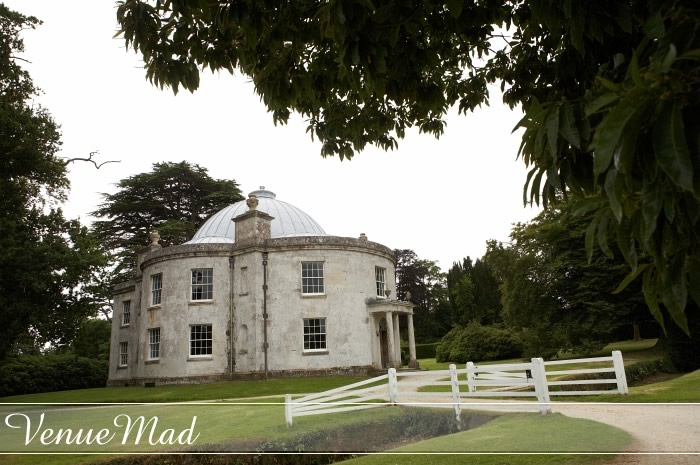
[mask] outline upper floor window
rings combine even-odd
[[[149,349],[148,347],[148,360],[155,360],[159,359],[160,351],[160,328],[152,328],[148,330]]]
[[[152,285],[152,300],[151,305],[160,305],[162,298],[162,273],[158,273],[151,277]]]
[[[375,267],[376,294],[379,297],[385,297],[386,284],[385,273],[385,268],[379,267]]]
[[[213,299],[213,268],[203,268],[201,269],[193,269],[191,275],[191,301],[209,300]]]
[[[119,347],[119,367],[123,367],[127,366],[128,362],[128,342],[120,342]]]
[[[324,262],[302,262],[302,294],[308,295],[309,294],[324,294],[325,290],[324,285]]]
[[[326,335],[326,318],[312,318],[310,319],[303,319],[304,331],[304,342],[303,347],[304,351],[323,351],[327,350]]]
[[[190,325],[190,356],[195,357],[212,355],[212,325]]]
[[[130,300],[127,300],[122,302],[122,325],[127,327],[130,323]]]

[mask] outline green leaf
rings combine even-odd
[[[556,162],[558,155],[557,147],[559,128],[559,110],[557,106],[552,106],[549,110],[545,124],[547,131],[547,137],[551,158]]]
[[[651,17],[650,16],[644,25],[645,32],[650,38],[655,39],[662,39],[664,35],[665,31],[664,20],[660,12],[656,11]]]
[[[569,104],[565,104],[560,107],[559,121],[559,130],[562,136],[566,140],[574,147],[581,150],[581,141],[580,134],[576,125],[576,122],[573,105]]]
[[[654,267],[648,267],[643,277],[643,291],[644,297],[651,314],[660,325],[666,334],[666,330],[663,317],[658,304],[656,286],[656,281],[654,278]]]
[[[639,67],[638,58],[635,50],[631,58],[630,64],[628,68],[628,72],[633,81],[637,86],[643,86]]]
[[[659,292],[662,301],[675,323],[689,336],[689,331],[687,317],[684,312],[687,301],[687,289],[684,269],[685,257],[683,254],[678,254],[668,263],[666,267],[660,275],[661,281]]]
[[[656,228],[657,220],[663,206],[663,193],[658,187],[657,182],[645,184],[642,190],[642,241],[645,242],[651,237]]]
[[[626,261],[634,271],[636,270],[638,265],[635,244],[635,239],[629,224],[627,221],[623,221],[618,225],[617,232],[617,241],[618,247]]]
[[[660,110],[652,131],[652,141],[657,161],[663,170],[676,185],[687,191],[693,191],[693,166],[684,132],[681,109],[681,103],[677,102],[662,102]]]
[[[649,101],[649,97],[640,98],[638,95],[630,94],[629,96],[618,103],[603,120],[595,132],[593,140],[594,156],[594,174],[598,175],[607,170],[610,165],[614,152],[620,142],[628,124],[637,114],[645,109]]]
[[[600,219],[601,214],[604,210],[599,210],[596,214],[586,230],[585,237],[585,246],[588,264],[590,264],[592,260],[593,250],[595,235]]]
[[[622,189],[622,180],[615,168],[611,168],[607,173],[604,184],[604,189],[610,204],[611,209],[617,221],[620,222],[622,218],[622,206],[620,196]]]
[[[580,216],[585,214],[591,211],[596,210],[600,208],[606,204],[606,200],[602,199],[603,198],[597,196],[595,197],[589,197],[582,200],[576,201],[575,205],[572,209],[572,214],[575,216]]]
[[[585,111],[585,116],[589,117],[604,108],[611,104],[620,99],[620,95],[617,93],[610,92],[601,95],[592,102],[586,106]]]
[[[636,270],[632,270],[623,280],[613,292],[613,294],[617,294],[621,292],[642,273],[649,265],[648,262],[637,267]]]
[[[608,245],[607,227],[610,220],[610,217],[605,210],[601,210],[602,213],[600,219],[597,231],[597,238],[598,244],[604,254],[609,258],[614,258],[614,256]]]
[[[621,91],[621,85],[602,77],[603,76],[596,76],[596,80],[601,83],[604,87],[611,91],[616,93]]]

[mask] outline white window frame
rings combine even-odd
[[[324,271],[325,265],[323,261],[305,261],[301,263],[301,292],[303,296],[325,295],[325,280]],[[306,290],[319,290],[314,288],[320,288],[320,292],[306,292]],[[320,276],[315,276],[314,273],[320,271]],[[316,283],[312,283],[312,280],[321,280]],[[314,268],[314,267],[320,264],[320,267]],[[311,268],[304,269],[308,266]]]
[[[386,293],[385,295],[386,287],[386,268],[375,266],[375,284],[377,297],[386,298]]]
[[[203,323],[199,324],[191,324],[189,327],[189,349],[188,353],[190,358],[212,357],[213,353],[213,325],[208,323]],[[193,342],[197,342],[199,341],[210,341],[209,348],[209,353],[199,354],[193,354]],[[198,339],[193,339],[193,329],[196,327],[209,327],[208,331],[209,339],[202,338]]]
[[[121,325],[124,326],[129,326],[130,324],[130,308],[131,300],[126,300],[122,302],[122,320]]]
[[[163,277],[163,273],[159,273],[151,275],[151,306],[160,306],[162,302]],[[155,285],[158,284],[158,287]]]
[[[160,326],[155,328],[148,328],[148,356],[147,360],[160,360],[160,341],[161,343]]]
[[[303,353],[328,352],[326,317],[320,317],[318,318],[303,318],[303,339],[302,341]],[[313,345],[317,345],[319,341],[312,341],[310,336],[322,336],[322,347],[310,347]],[[310,331],[315,329],[319,331]]]
[[[191,278],[190,301],[194,302],[213,301],[213,268],[195,268],[191,270]],[[195,289],[198,289],[199,293],[204,297],[201,298],[195,298]],[[196,275],[200,273],[200,277]]]
[[[118,366],[121,367],[126,367],[128,364],[128,342],[124,341],[119,343],[119,355]]]

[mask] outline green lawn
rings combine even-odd
[[[559,354],[559,359],[596,357],[601,356],[609,356],[613,350],[621,350],[625,364],[631,364],[640,361],[658,358],[662,356],[660,349],[656,347],[658,339],[645,339],[640,341],[622,341],[609,344],[599,351],[592,354],[576,354],[563,352]],[[434,359],[419,359],[420,368],[430,370],[447,370],[451,362],[438,362]],[[507,363],[517,363],[528,360],[524,359],[506,359],[508,360],[484,361],[474,361],[475,363],[483,365]],[[569,365],[560,365],[558,369],[570,369],[578,367],[574,364]],[[458,368],[464,368],[464,364],[457,364]],[[556,367],[550,367],[549,370],[554,371]]]
[[[507,414],[476,429],[417,442],[387,452],[405,453],[407,455],[371,455],[343,462],[347,465],[388,465],[397,463],[414,465],[453,464],[487,465],[566,464],[588,464],[608,460],[610,456],[564,455],[447,455],[433,456],[425,453],[496,452],[620,452],[632,441],[631,436],[622,430],[603,424],[587,420],[575,419],[556,414],[543,416],[538,414]]]
[[[576,397],[575,401],[618,402],[622,403],[643,402],[700,402],[700,369],[674,379],[657,383],[633,387],[629,388],[629,395],[624,396],[612,395],[591,396],[583,398]]]
[[[23,395],[0,398],[0,404],[14,402],[53,403],[65,402],[94,403],[123,402],[179,402],[205,400],[236,399],[275,395],[309,393],[320,392],[356,382],[367,378],[360,376],[329,376],[327,377],[305,377],[247,381],[241,380],[220,383],[191,385],[168,385],[151,388],[137,387],[110,387]]]

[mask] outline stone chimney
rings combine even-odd
[[[249,245],[260,243],[271,238],[271,222],[274,218],[270,215],[264,212],[257,210],[258,200],[256,196],[251,194],[246,202],[249,208],[248,211],[232,219],[235,224],[235,241],[236,245]]]

